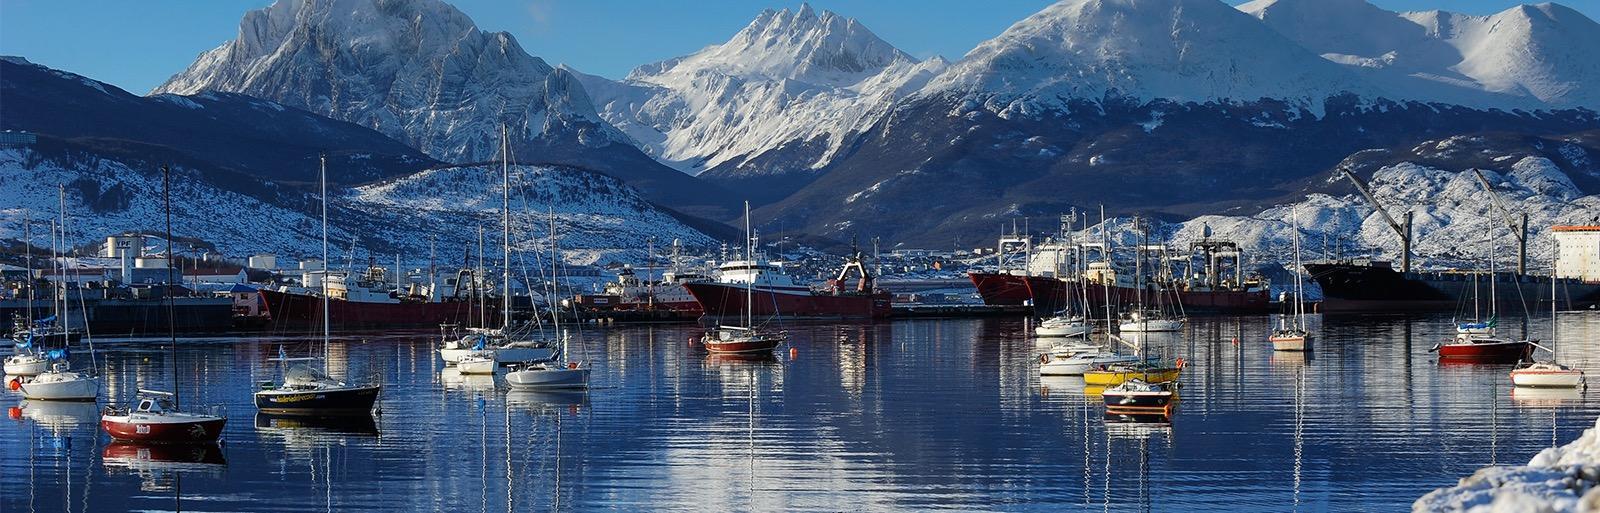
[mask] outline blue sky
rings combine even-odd
[[[271,4],[270,0],[81,0],[0,0],[0,54],[24,56],[35,62],[79,73],[142,94],[187,66],[200,53],[235,37],[242,13]],[[619,79],[637,65],[685,54],[727,39],[764,8],[798,7],[799,2],[780,3],[738,0],[655,1],[651,0],[454,0],[483,30],[512,32],[528,51],[554,64],[566,63],[582,71]],[[811,5],[856,18],[887,41],[918,57],[941,55],[953,59],[1051,2],[1047,0],[814,0]],[[1490,14],[1522,2],[1511,0],[1371,0],[1389,10],[1445,9],[1472,14]],[[1600,20],[1600,0],[1568,0],[1564,3]]]

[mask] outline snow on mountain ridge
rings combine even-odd
[[[730,39],[692,54],[636,68],[623,82],[580,74],[605,119],[629,134],[657,158],[684,171],[697,172],[723,165],[743,167],[771,149],[815,144],[821,148],[783,163],[781,169],[759,169],[755,172],[805,171],[822,167],[840,148],[849,134],[862,131],[908,91],[915,90],[947,66],[942,59],[917,60],[883,41],[857,21],[825,10],[818,14],[804,3],[797,11],[766,9]]]
[[[1368,184],[1396,218],[1409,209],[1414,215],[1414,258],[1418,265],[1429,267],[1485,268],[1490,236],[1497,239],[1496,261],[1503,268],[1514,264],[1515,250],[1510,232],[1471,169],[1451,171],[1405,162],[1377,169]],[[1290,218],[1297,209],[1307,258],[1321,258],[1325,239],[1332,247],[1328,257],[1368,256],[1398,261],[1398,237],[1364,199],[1353,193],[1340,196],[1315,193],[1294,204],[1279,205],[1250,216],[1205,215],[1167,227],[1173,241],[1181,243],[1199,239],[1208,228],[1214,237],[1235,240],[1260,261],[1276,261],[1290,252]],[[1557,249],[1548,229],[1554,225],[1590,223],[1600,208],[1600,195],[1584,195],[1556,165],[1545,157],[1520,157],[1504,172],[1482,171],[1509,208],[1529,214],[1529,266],[1535,268],[1547,268]]]
[[[1099,100],[1120,97],[1144,100],[1165,99],[1183,102],[1252,102],[1264,98],[1284,100],[1315,111],[1326,98],[1352,92],[1365,97],[1381,96],[1378,91],[1343,69],[1315,56],[1248,16],[1220,2],[1209,0],[1062,0],[1014,24],[1002,34],[979,45],[919,93],[928,96],[980,97],[994,111],[1016,101],[1054,106],[1071,99]]]
[[[449,161],[480,161],[492,158],[498,150],[500,124],[509,123],[518,139],[559,138],[592,148],[627,141],[627,137],[599,119],[577,80],[523,51],[509,33],[482,33],[464,13],[439,0],[281,0],[268,7],[245,14],[237,38],[203,54],[186,70],[153,91],[192,95],[203,90],[239,92],[269,99],[332,117],[369,126],[419,149],[433,157]]]
[[[1510,108],[1535,109],[1582,107],[1593,109],[1600,107],[1600,93],[1591,85],[1600,80],[1600,58],[1581,49],[1600,47],[1600,25],[1575,11],[1558,4],[1519,5],[1490,16],[1472,16],[1440,11],[1395,13],[1359,0],[1259,0],[1238,6],[1239,10],[1259,19],[1283,35],[1334,62],[1345,65],[1393,95],[1392,99],[1451,103],[1480,108]]]
[[[432,169],[377,184],[331,191],[329,236],[341,253],[353,246],[360,253],[402,252],[409,263],[424,259],[435,239],[441,256],[475,245],[478,225],[498,232],[501,182],[498,165]],[[594,172],[556,167],[513,166],[514,241],[519,251],[543,251],[548,241],[547,206],[553,207],[558,219],[558,240],[569,263],[588,264],[613,260],[636,261],[643,258],[642,241],[652,236],[665,240],[679,239],[688,247],[705,249],[715,245],[711,238],[679,222],[615,178]],[[56,211],[56,184],[66,184],[71,245],[99,242],[107,235],[129,231],[159,232],[163,209],[160,171],[145,163],[96,156],[63,161],[22,149],[0,149],[0,184],[8,193],[0,204],[0,218],[20,220],[27,211],[35,218],[47,218]],[[317,203],[315,195],[283,189],[284,201],[269,201],[221,188],[203,179],[203,172],[179,167],[173,170],[172,186],[174,234],[209,241],[226,255],[241,256],[266,251],[288,257],[312,256],[320,251],[320,220],[312,209],[299,208]],[[0,223],[0,239],[21,238],[21,223]]]

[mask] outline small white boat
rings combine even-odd
[[[588,388],[590,370],[587,365],[576,362],[563,363],[547,362],[521,365],[505,375],[506,382],[513,388],[534,389],[557,389]]]
[[[3,368],[5,374],[11,376],[36,376],[46,371],[49,366],[49,359],[43,354],[32,352],[11,355],[5,360]]]
[[[1146,318],[1136,313],[1119,325],[1120,331],[1127,333],[1143,333],[1174,332],[1181,331],[1185,321],[1180,318]]]
[[[21,390],[25,399],[34,400],[69,401],[94,401],[98,398],[99,384],[98,378],[90,374],[71,370],[66,362],[58,361],[47,371],[39,374],[31,381],[21,384]]]
[[[1276,330],[1269,336],[1269,340],[1272,344],[1275,351],[1306,351],[1310,338],[1310,334],[1302,329],[1292,328],[1290,329],[1280,329]]]
[[[1051,352],[1042,356],[1039,372],[1041,376],[1080,376],[1090,369],[1097,366],[1138,361],[1138,357],[1107,351],[1099,346],[1087,345],[1072,345],[1053,348]]]
[[[486,350],[466,355],[460,358],[456,363],[456,367],[459,373],[465,375],[485,375],[494,374],[498,364],[495,352]]]
[[[1528,387],[1576,388],[1585,386],[1585,376],[1583,371],[1554,363],[1545,363],[1541,362],[1523,365],[1511,371],[1510,376],[1513,386]]]
[[[1041,322],[1035,329],[1035,337],[1074,337],[1086,335],[1091,332],[1092,327],[1082,316],[1055,316]]]
[[[502,362],[522,362],[551,360],[555,354],[555,345],[547,341],[537,340],[507,340],[502,329],[471,328],[466,336],[444,341],[439,351],[441,357],[447,365],[455,365],[465,356],[485,350],[495,352],[495,360]]]

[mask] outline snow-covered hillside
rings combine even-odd
[[[434,241],[441,261],[453,261],[467,248],[476,246],[478,224],[489,230],[488,242],[498,245],[501,180],[498,168],[461,167],[428,170],[383,183],[332,193],[330,237],[335,254],[346,255],[355,247],[354,258],[390,261],[396,251],[409,263],[424,262]],[[568,262],[583,264],[642,260],[645,239],[653,236],[664,245],[676,238],[691,248],[710,248],[714,241],[651,204],[616,179],[598,173],[568,168],[519,166],[513,167],[513,241],[519,251],[544,250],[548,239],[547,205],[554,205],[559,243]],[[43,157],[27,149],[0,149],[0,188],[8,192],[0,198],[0,238],[21,238],[23,215],[44,219],[56,213],[57,184],[66,184],[71,242],[75,245],[101,241],[104,236],[127,231],[159,233],[163,230],[162,179],[158,167],[89,156],[68,161]],[[258,196],[286,198],[273,203],[216,186],[193,169],[175,168],[172,182],[173,234],[213,243],[223,254],[237,258],[264,251],[292,259],[320,253],[320,227],[315,196],[263,183],[272,193]],[[48,236],[35,231],[35,244],[47,245]]]
[[[1183,102],[1251,102],[1264,98],[1279,99],[1315,111],[1327,97],[1348,93],[1371,96],[1382,94],[1343,68],[1318,57],[1247,15],[1215,0],[1062,0],[1014,24],[1002,34],[979,45],[929,84],[923,94],[967,97],[986,104],[990,110],[1021,115],[1042,108],[1064,108],[1066,99],[1097,100],[1120,97],[1141,100],[1165,99]]]
[[[579,75],[603,116],[664,162],[692,174],[726,165],[741,172],[763,173],[811,170],[823,166],[840,148],[849,135],[876,121],[905,92],[917,89],[946,66],[942,59],[917,60],[882,40],[857,21],[825,10],[819,14],[804,4],[797,10],[765,11],[731,39],[686,56],[641,66],[620,83],[593,76]],[[777,162],[756,162],[764,153],[786,147],[807,147],[805,152]]]
[[[1600,25],[1569,8],[1553,3],[1517,6],[1490,16],[1472,16],[1441,11],[1394,13],[1360,0],[1257,0],[1238,7],[1299,44],[1333,62],[1342,64],[1381,87],[1391,99],[1443,102],[1479,107],[1514,108],[1600,108],[1600,58],[1591,49],[1600,48]]]
[[[520,138],[558,138],[570,144],[598,147],[627,140],[597,117],[588,98],[573,77],[524,52],[509,33],[483,33],[458,9],[437,0],[281,0],[267,8],[249,12],[241,23],[237,38],[201,55],[195,62],[154,91],[191,95],[206,90],[237,92],[270,99],[334,118],[369,126],[447,162],[470,162],[492,159],[498,152],[500,123],[509,123]]]
[[[667,215],[618,180],[598,173],[568,168],[517,165],[511,167],[511,205],[514,249],[521,251],[548,251],[550,216],[555,216],[557,242],[568,261],[587,264],[614,259],[637,261],[644,259],[645,241],[653,236],[661,247],[676,239],[689,248],[710,248],[716,241]],[[352,207],[367,213],[380,223],[401,226],[428,226],[444,240],[468,241],[475,239],[477,226],[484,226],[490,242],[500,240],[503,181],[499,166],[481,167],[468,166],[427,170],[389,182],[358,187],[351,192]]]
[[[1389,214],[1399,221],[1407,210],[1414,214],[1414,264],[1423,267],[1485,268],[1490,250],[1489,238],[1493,236],[1499,268],[1513,268],[1516,261],[1515,239],[1503,216],[1495,211],[1491,199],[1471,170],[1441,170],[1407,162],[1376,169],[1368,182],[1375,196],[1389,208]],[[1207,215],[1159,228],[1168,240],[1183,246],[1206,235],[1236,241],[1259,262],[1285,262],[1291,260],[1291,220],[1298,215],[1304,259],[1369,257],[1399,261],[1399,238],[1369,204],[1346,185],[1349,195],[1310,194],[1300,202],[1276,206],[1250,216]],[[1547,272],[1556,251],[1549,229],[1552,225],[1591,224],[1600,221],[1600,195],[1586,195],[1550,160],[1540,157],[1504,157],[1504,171],[1482,170],[1513,215],[1529,214],[1529,267],[1532,272]],[[1113,238],[1125,246],[1136,241],[1127,218],[1111,222]],[[1078,236],[1099,237],[1098,227]],[[1450,145],[1448,140],[1431,144]]]

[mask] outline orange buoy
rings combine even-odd
[[[21,381],[20,377],[14,377],[8,384],[9,390],[15,391],[20,390]]]
[[[798,356],[798,349],[794,347],[791,347],[789,354],[790,359],[792,360],[797,358]]]

